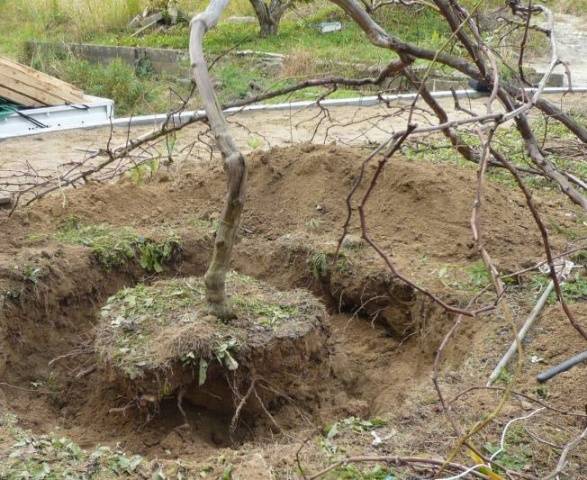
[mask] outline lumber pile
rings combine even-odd
[[[0,56],[0,97],[25,107],[40,107],[82,103],[86,102],[83,92],[77,88],[56,78],[21,64],[14,62]]]

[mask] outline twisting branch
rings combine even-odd
[[[485,307],[477,311],[472,311],[449,305],[429,291],[417,285],[406,277],[398,270],[389,257],[374,240],[369,233],[366,217],[365,209],[369,199],[385,166],[390,158],[400,149],[402,144],[412,132],[416,129],[416,125],[409,125],[406,130],[402,133],[388,150],[382,156],[377,165],[375,172],[359,205],[358,209],[361,227],[362,237],[375,251],[383,260],[393,275],[417,291],[427,296],[435,302],[442,306],[446,311],[471,317],[483,312],[494,307]]]
[[[570,452],[575,448],[583,441],[587,438],[587,426],[581,433],[581,434],[569,442],[564,448],[562,452],[556,467],[553,472],[546,476],[544,480],[558,479],[560,475],[567,466],[567,458]]]
[[[231,255],[237,234],[245,198],[246,170],[244,157],[238,149],[231,135],[213,87],[203,49],[203,40],[205,33],[216,25],[223,11],[228,4],[228,0],[211,0],[206,10],[192,19],[190,35],[190,57],[194,81],[197,86],[208,117],[208,121],[223,159],[227,178],[228,190],[215,239],[212,259],[205,275],[206,297],[212,313],[224,321],[234,316],[226,298],[225,283]]]
[[[587,341],[587,332],[583,326],[579,324],[564,298],[562,290],[554,262],[554,258],[550,244],[548,232],[537,209],[531,193],[523,181],[516,167],[504,156],[498,154],[500,161],[511,173],[519,187],[522,191],[535,222],[541,234],[544,247],[549,268],[549,274],[553,283],[557,297],[567,317],[573,326],[581,335]]]

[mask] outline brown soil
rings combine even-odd
[[[279,403],[282,398],[296,399],[300,393],[306,394],[327,377],[328,331],[325,325],[326,309],[311,293],[303,289],[280,291],[250,277],[231,273],[227,279],[227,293],[230,297],[235,318],[228,322],[221,322],[207,311],[204,282],[201,276],[158,281],[146,287],[142,285],[134,289],[125,289],[109,299],[102,309],[96,330],[96,349],[99,365],[115,381],[122,385],[129,401],[139,398],[146,399],[155,404],[168,397],[184,397],[194,405],[230,415],[240,405],[239,414],[262,414],[264,406]]]
[[[89,224],[131,225],[141,232],[152,236],[171,226],[181,239],[183,255],[163,276],[202,275],[211,249],[212,223],[217,218],[224,191],[223,171],[215,165],[193,165],[160,174],[156,181],[140,187],[126,181],[113,185],[94,185],[41,201],[30,208],[2,218],[0,268],[4,305],[0,319],[0,405],[16,413],[22,426],[36,432],[58,431],[76,440],[82,447],[120,443],[126,450],[161,459],[180,459],[196,468],[211,467],[211,478],[221,473],[227,461],[236,466],[235,478],[285,478],[298,473],[294,454],[303,440],[316,428],[349,417],[383,417],[389,422],[378,434],[391,436],[380,447],[372,447],[373,436],[352,428],[332,440],[346,453],[448,453],[452,444],[437,435],[452,436],[430,382],[435,352],[453,320],[415,291],[393,280],[373,252],[357,240],[344,250],[344,263],[316,273],[316,254],[331,260],[345,217],[344,200],[363,160],[360,152],[334,146],[305,145],[250,155],[250,182],[240,242],[235,253],[234,269],[282,289],[309,288],[322,297],[332,314],[328,319],[330,359],[324,364],[325,379],[311,391],[299,393],[294,399],[284,395],[266,416],[244,418],[236,439],[229,436],[230,414],[186,406],[192,432],[179,428],[185,423],[174,397],[155,405],[128,402],[96,366],[93,344],[97,311],[109,295],[123,287],[154,280],[133,263],[122,269],[106,272],[86,247],[61,245],[51,236],[62,221],[74,215]],[[469,223],[475,183],[473,170],[395,158],[386,170],[366,210],[371,233],[405,274],[449,302],[461,305],[474,294],[468,269],[480,259],[471,243]],[[490,182],[485,191],[482,226],[486,247],[503,273],[542,259],[540,237],[520,195],[508,186]],[[466,322],[445,353],[443,378],[448,397],[472,385],[482,385],[512,336],[510,326],[501,316],[489,314]],[[516,388],[535,396],[538,387],[533,378],[537,371],[585,348],[579,338],[556,308],[551,308],[534,331],[527,355],[535,350],[545,363],[525,367]],[[587,397],[584,365],[548,385],[548,400],[565,409],[581,409]],[[574,208],[546,193],[537,201],[548,224],[585,236],[585,227]],[[458,411],[466,421],[476,421],[498,404],[495,393],[473,392],[458,403]],[[512,399],[498,422],[478,438],[479,443],[496,435],[507,420],[523,413],[526,405]],[[327,452],[312,442],[302,452],[302,462],[312,471],[329,462]],[[560,424],[562,443],[581,427],[576,417],[550,419]],[[520,295],[517,315],[521,321],[531,307],[531,298]],[[553,232],[552,242],[558,253],[569,245],[564,236]],[[30,265],[40,269],[39,281],[32,281],[25,273]],[[584,304],[572,305],[583,324],[587,315]],[[580,473],[581,458],[572,457],[571,468]],[[539,457],[532,468],[543,469],[548,461]],[[539,442],[530,439],[525,446],[538,449]],[[355,218],[351,232],[356,238],[359,230]]]

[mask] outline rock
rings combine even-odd
[[[1,197],[0,198],[0,208],[4,209],[8,209],[12,208],[13,202],[12,197],[10,196],[3,196]]]
[[[350,234],[345,236],[342,243],[342,247],[346,249],[356,249],[360,248],[363,244],[363,239],[358,235],[354,235]]]
[[[318,27],[320,31],[320,33],[324,34],[336,32],[342,30],[342,23],[338,21],[333,21],[331,22],[322,22],[318,24]]]
[[[228,17],[225,21],[226,23],[241,24],[247,24],[256,23],[257,21],[256,17],[252,16],[230,16],[232,17]]]

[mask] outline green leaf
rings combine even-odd
[[[232,480],[232,476],[233,466],[231,465],[225,469],[223,474],[222,476],[222,480]]]

